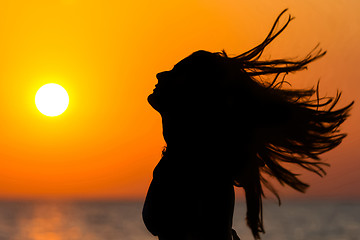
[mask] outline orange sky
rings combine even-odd
[[[265,52],[265,57],[290,57],[303,56],[319,42],[329,52],[324,58],[312,64],[308,71],[288,76],[294,86],[302,87],[311,86],[321,77],[320,91],[324,94],[333,95],[341,88],[344,96],[340,104],[344,105],[351,100],[357,101],[360,87],[359,57],[360,21],[360,2],[356,0],[341,1],[329,0],[280,1],[204,0],[142,1],[38,0],[30,1],[8,0],[1,2],[0,13],[0,166],[0,198],[144,198],[151,177],[153,168],[159,159],[164,142],[162,138],[160,117],[147,103],[146,99],[156,83],[155,73],[172,68],[174,64],[194,51],[201,49],[212,51],[226,50],[230,54],[238,54],[260,43],[265,37],[278,14],[286,7],[296,18],[279,38]],[[350,133],[342,145],[323,157],[332,165],[324,179],[305,174],[312,186],[304,197],[360,198],[360,176],[360,148],[360,113],[357,103],[352,112],[352,116],[343,126],[344,131]],[[36,91],[43,85],[52,82],[60,84],[68,91],[70,102],[68,109],[60,116],[51,118],[43,115],[37,110],[34,101]],[[286,196],[301,197],[292,191],[282,191]]]

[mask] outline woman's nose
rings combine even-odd
[[[165,77],[168,73],[168,71],[163,71],[165,72],[161,72],[156,74],[156,78],[160,81],[165,79]]]

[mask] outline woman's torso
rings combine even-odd
[[[212,156],[199,160],[200,155],[194,160],[194,155],[190,156],[185,159],[173,154],[166,153],[154,170],[153,177],[145,202],[143,212],[143,219],[146,226],[151,233],[158,236],[161,239],[194,239],[198,240],[203,239],[209,240],[210,239],[224,240],[231,239],[231,233],[234,204],[234,190],[232,180],[226,172],[226,167],[221,163],[221,159],[217,159],[218,164],[213,164]]]

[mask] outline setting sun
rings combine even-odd
[[[35,96],[35,103],[39,111],[43,114],[50,117],[57,116],[61,114],[67,109],[69,102],[69,97],[65,89],[61,86],[57,84],[51,83],[43,86],[38,90]]]

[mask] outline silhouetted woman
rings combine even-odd
[[[234,204],[234,185],[245,190],[247,209],[247,223],[256,239],[260,239],[259,233],[264,232],[262,214],[263,185],[280,198],[265,176],[273,177],[283,185],[287,185],[303,193],[309,185],[303,182],[283,165],[288,163],[297,165],[321,176],[325,174],[323,167],[328,164],[320,161],[319,155],[332,149],[340,144],[345,134],[339,133],[338,128],[345,120],[353,103],[339,109],[334,108],[340,97],[340,93],[332,98],[319,98],[317,89],[283,89],[284,77],[287,73],[305,69],[307,64],[325,55],[323,51],[313,51],[302,60],[294,61],[282,59],[262,61],[260,57],[265,47],[281,33],[292,19],[290,15],[285,25],[276,32],[279,19],[286,10],[280,14],[266,39],[258,46],[236,57],[228,57],[225,51],[213,53],[205,51],[197,51],[176,64],[172,70],[163,72],[157,74],[158,83],[153,93],[148,96],[148,103],[162,115],[163,133],[167,146],[160,161],[154,170],[153,177],[144,205],[143,218],[146,226],[150,232],[161,240],[225,240],[238,239],[232,228]],[[269,82],[263,81],[265,76],[272,77]]]

